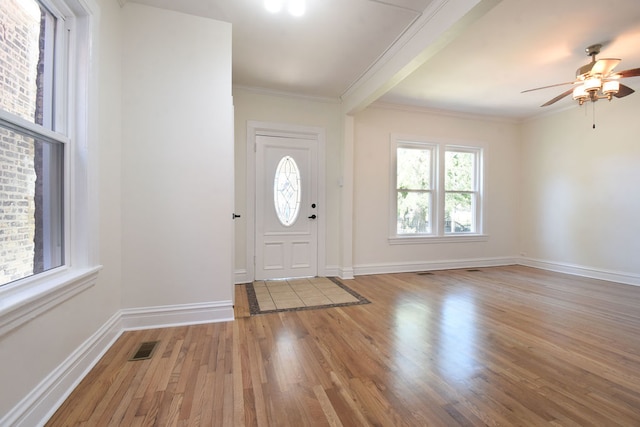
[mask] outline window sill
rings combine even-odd
[[[389,237],[388,241],[390,245],[426,244],[455,243],[485,242],[489,240],[489,235],[483,234],[460,234],[456,235],[434,236],[415,236]]]
[[[4,285],[0,290],[0,337],[14,329],[83,291],[93,286],[97,280],[98,272],[102,269],[102,265],[80,269],[63,268],[40,274],[34,277],[25,279],[15,283]]]

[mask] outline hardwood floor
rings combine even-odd
[[[347,284],[372,302],[367,305],[241,317],[234,322],[125,333],[50,420],[48,426],[248,426],[361,426],[468,426],[558,425],[577,426],[640,426],[640,288],[516,266],[507,267],[441,271],[430,274],[404,274],[361,276]],[[139,342],[157,340],[161,341],[153,357],[147,361],[127,362]]]

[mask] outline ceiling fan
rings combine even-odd
[[[601,44],[596,44],[585,48],[587,55],[591,57],[591,62],[581,67],[576,70],[576,80],[571,82],[567,82],[526,90],[521,93],[524,93],[554,87],[562,86],[572,84],[574,87],[564,92],[540,106],[543,107],[548,106],[573,93],[573,99],[578,101],[581,106],[585,101],[590,101],[594,102],[600,99],[606,99],[611,100],[613,96],[620,98],[631,94],[635,91],[627,86],[620,83],[619,79],[624,78],[640,76],[640,68],[631,69],[613,73],[614,68],[621,62],[621,59],[607,58],[596,60],[596,55],[600,54]]]

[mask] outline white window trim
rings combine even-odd
[[[396,134],[390,134],[390,197],[389,232],[388,243],[392,245],[483,242],[488,241],[489,237],[486,227],[486,181],[484,174],[486,166],[488,146],[485,142],[473,141],[447,140]],[[431,233],[401,235],[397,234],[397,180],[397,148],[402,146],[413,147],[424,147],[433,149],[436,159],[433,163],[432,177],[434,177],[433,186],[435,195],[430,213],[432,224]],[[445,153],[448,149],[452,150],[473,152],[478,154],[476,172],[476,179],[478,191],[477,202],[481,206],[476,211],[476,233],[445,233],[443,212],[445,195],[444,186],[444,169]]]
[[[97,189],[97,100],[95,96],[97,87],[97,57],[95,50],[97,45],[99,9],[94,0],[43,0],[44,4],[51,10],[62,14],[65,29],[74,33],[68,41],[69,58],[62,58],[68,68],[68,86],[62,99],[58,99],[55,107],[66,106],[67,118],[63,123],[56,123],[56,129],[63,131],[67,136],[64,140],[68,147],[65,152],[65,265],[0,287],[0,332],[1,336],[94,285],[101,267],[98,263],[98,225],[97,218],[98,208]],[[7,123],[11,122],[23,129],[41,132],[41,128],[31,128],[31,124],[22,123],[10,114],[2,114],[0,118]],[[61,139],[57,131],[47,135],[54,139]]]

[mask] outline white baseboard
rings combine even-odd
[[[118,312],[77,349],[60,365],[53,371],[18,404],[0,420],[1,426],[30,427],[44,425],[47,421],[81,381],[95,365],[121,334],[120,316]]]
[[[53,371],[19,403],[0,419],[0,426],[24,427],[43,426],[70,394],[124,331],[132,330],[171,327],[184,325],[230,321],[234,318],[232,301],[220,301],[220,302],[128,309],[124,309],[115,314],[97,331],[77,349],[59,366]]]
[[[235,270],[234,275],[234,282],[236,285],[239,284],[243,284],[252,282],[252,281],[247,270],[245,269],[241,269],[239,270]]]
[[[555,262],[524,257],[518,259],[518,264],[531,267],[562,273],[602,280],[620,283],[631,285],[640,286],[640,275],[626,272],[622,272],[598,269],[590,267],[572,264]]]
[[[349,280],[354,279],[354,269],[352,268],[341,268],[339,271],[338,277],[341,279],[345,280]]]
[[[325,266],[324,271],[318,272],[322,274],[318,274],[321,276],[328,277],[335,277],[340,275],[340,269],[338,266],[332,265],[330,266]]]
[[[391,263],[369,264],[358,265],[354,266],[353,273],[355,275],[385,274],[437,270],[467,268],[471,268],[500,266],[518,264],[520,259],[511,257],[500,257],[496,258],[485,258],[456,260],[434,261],[427,261],[404,263]]]
[[[232,301],[220,301],[218,302],[176,305],[168,306],[150,307],[126,309],[121,310],[121,321],[123,330],[135,330],[161,328],[186,325],[231,321],[234,319],[233,305]]]

